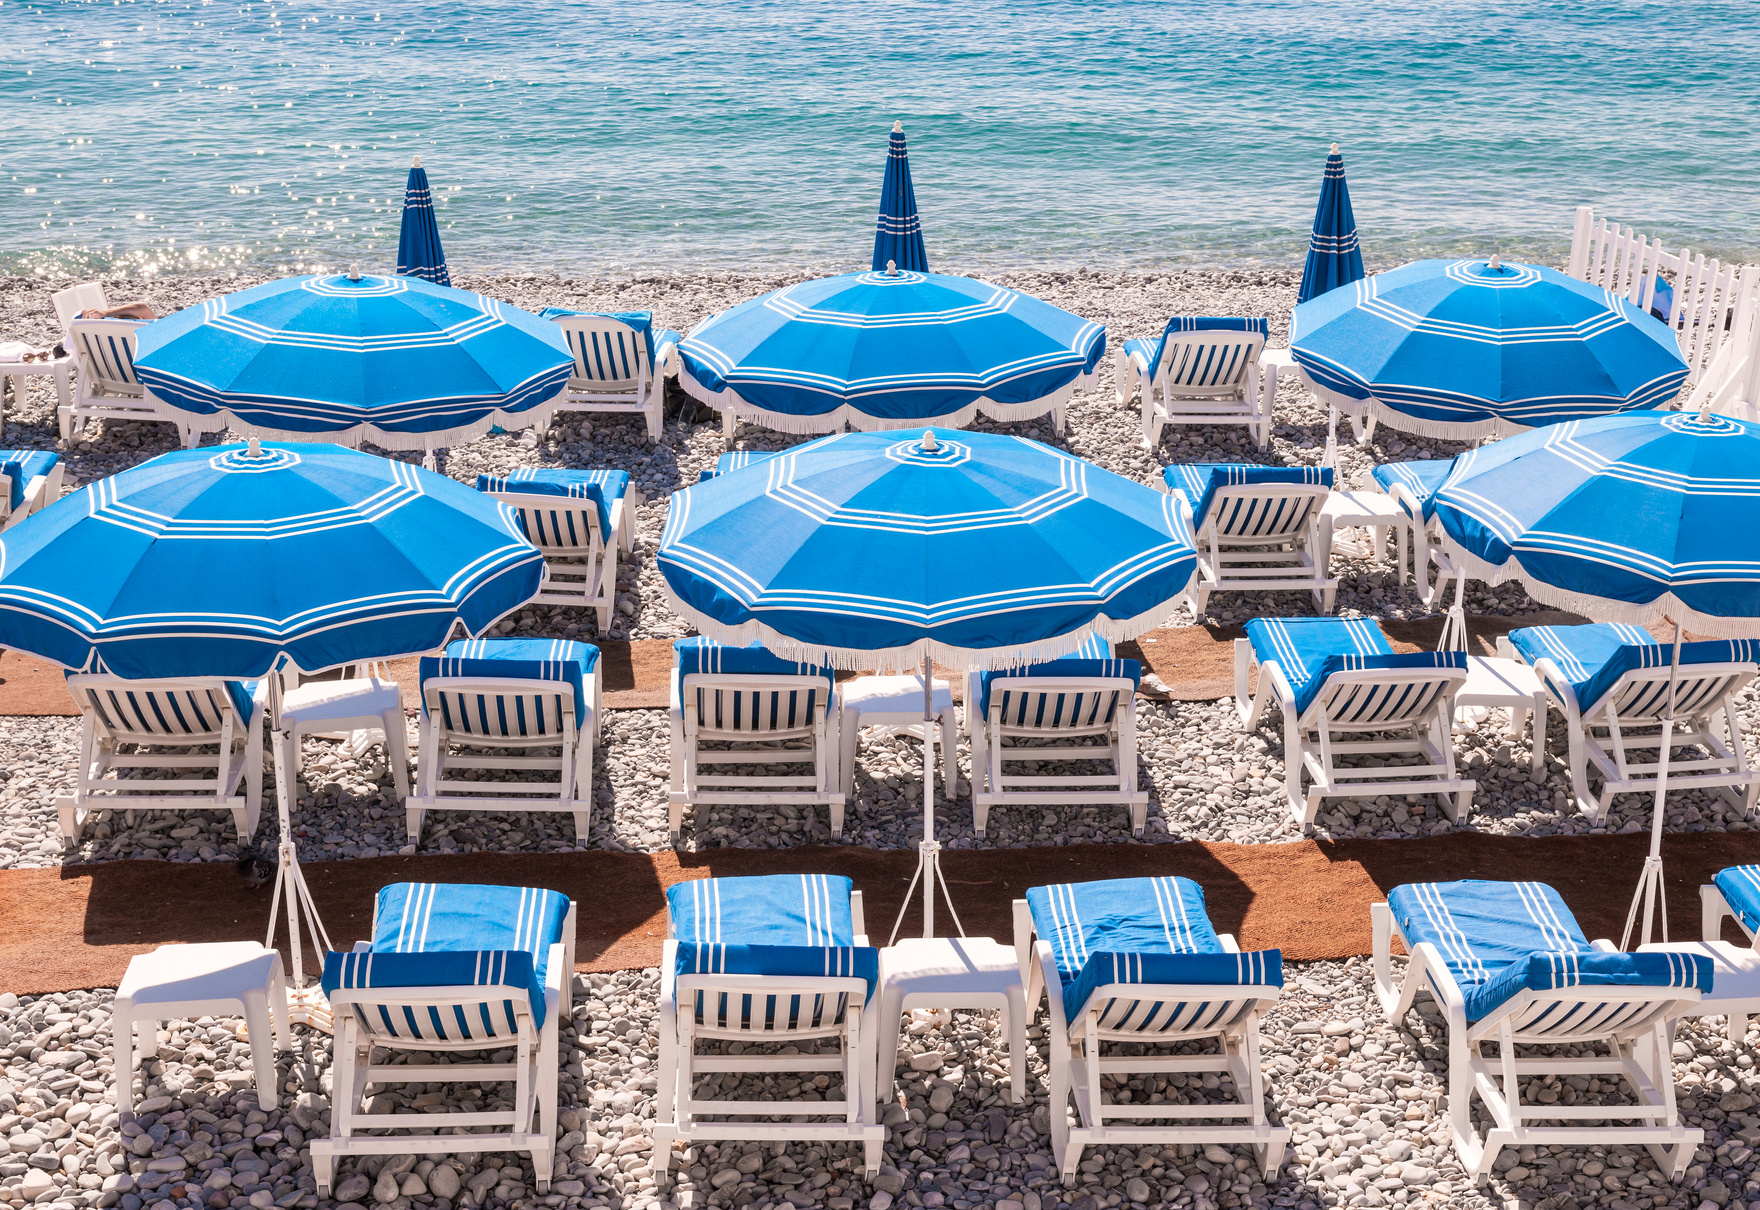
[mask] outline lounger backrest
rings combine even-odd
[[[652,378],[653,372],[643,334],[624,322],[605,316],[580,315],[560,317],[554,321],[562,330],[574,363],[573,378],[604,390],[637,389],[639,383]]]
[[[1421,719],[1436,708],[1439,700],[1455,690],[1466,680],[1467,671],[1457,668],[1401,668],[1338,672],[1331,675],[1315,701],[1329,725],[1359,730],[1379,730],[1399,727]]]
[[[1182,1035],[1204,1035],[1228,1028],[1261,1005],[1262,1000],[1276,998],[1281,990],[1277,985],[1189,986],[1122,983],[1099,985],[1087,1005],[1087,1011],[1097,1013],[1096,1025],[1103,1035],[1122,1035],[1149,1043],[1164,1042]]]
[[[1694,990],[1660,987],[1648,989],[1626,986],[1571,988],[1568,994],[1557,992],[1525,992],[1512,1006],[1509,1022],[1518,1042],[1529,1044],[1562,1045],[1587,1040],[1602,1039],[1613,1033],[1628,1036],[1640,1032],[1683,1000],[1699,999],[1700,993]]]
[[[715,674],[689,674],[682,678],[681,697],[687,731],[702,735],[718,734],[747,740],[779,738],[810,733],[829,706],[831,687],[822,675]]]
[[[991,682],[990,717],[1003,731],[1012,734],[1037,733],[1049,736],[1099,733],[1110,729],[1121,705],[1129,701],[1136,688],[1130,678],[1008,677]]]
[[[1208,521],[1215,524],[1218,538],[1263,541],[1286,539],[1303,532],[1326,503],[1332,489],[1322,485],[1288,484],[1261,484],[1218,488],[1213,495],[1208,512]],[[1195,518],[1200,529],[1206,524],[1206,518]]]
[[[174,741],[178,743],[220,743],[223,731],[237,710],[226,682],[219,680],[165,681],[124,680],[105,674],[84,674],[68,678],[68,688],[82,711],[89,711],[107,736],[127,742]]]
[[[419,953],[383,953],[369,951],[326,954],[323,987],[335,1012],[352,1012],[362,1031],[372,1038],[403,1043],[458,1044],[514,1041],[524,1032],[529,1039],[535,1031],[532,1007],[533,956],[525,950]]]
[[[701,1031],[746,1036],[756,1041],[788,1042],[790,1035],[803,1036],[838,1028],[851,1008],[859,1012],[878,981],[878,950],[871,947],[832,947],[678,943],[675,962],[679,1003],[689,1005],[694,1023]]]
[[[142,395],[142,387],[134,368],[137,332],[142,325],[133,321],[116,319],[73,320],[68,330],[88,392],[136,396]]]
[[[473,677],[436,677],[423,682],[422,689],[427,716],[457,736],[471,736],[494,740],[551,737],[560,740],[572,731],[577,716],[573,685],[563,681],[519,680]]]
[[[1170,393],[1189,398],[1232,396],[1240,391],[1249,365],[1257,362],[1265,344],[1265,337],[1257,332],[1231,331],[1200,331],[1168,335],[1163,348],[1160,375]]]
[[[547,556],[578,557],[603,549],[597,502],[588,498],[502,492],[485,493],[515,508],[522,531],[529,541]]]
[[[70,329],[70,325],[83,311],[93,309],[105,310],[110,308],[101,282],[93,281],[78,284],[53,293],[52,300],[61,329],[65,333]]]
[[[1674,713],[1677,718],[1691,718],[1713,709],[1723,696],[1738,692],[1755,678],[1757,670],[1754,664],[1720,663],[1682,665],[1674,692]],[[1666,713],[1669,701],[1670,671],[1665,667],[1636,670],[1626,673],[1609,693],[1610,704],[1622,722],[1658,722]]]

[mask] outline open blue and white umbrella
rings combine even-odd
[[[1323,399],[1351,413],[1363,412],[1407,432],[1459,439],[1507,434],[1545,425],[1664,406],[1677,394],[1689,371],[1667,326],[1609,292],[1546,267],[1497,261],[1418,261],[1296,305],[1291,317],[1291,352]]]
[[[902,122],[896,122],[889,137],[888,157],[884,174],[871,269],[882,272],[890,266],[903,270],[926,273],[928,269],[926,253],[912,182]]]
[[[139,332],[136,370],[143,384],[177,423],[195,431],[220,431],[232,424],[265,437],[297,441],[372,442],[386,449],[434,449],[468,441],[497,425],[513,429],[547,420],[573,362],[558,326],[502,301],[409,277],[350,274],[282,279],[208,301],[149,324]]]
[[[168,453],[74,492],[0,535],[0,642],[74,670],[104,670],[129,679],[201,677],[257,679],[285,665],[312,672],[358,661],[419,653],[439,648],[459,623],[474,636],[537,593],[544,563],[509,507],[444,476],[401,462],[325,444],[260,445],[254,443]]]
[[[1310,245],[1298,294],[1298,302],[1306,302],[1322,294],[1363,278],[1364,270],[1354,215],[1351,205],[1342,156],[1338,145],[1334,143],[1327,159],[1310,239]]]
[[[1760,639],[1760,427],[1703,411],[1696,413],[1647,411],[1560,424],[1458,455],[1432,502],[1454,557],[1468,573],[1492,583],[1517,579],[1535,599],[1606,621],[1642,624],[1666,619],[1675,626],[1670,695],[1661,734],[1650,853],[1627,926],[1628,940],[1643,901],[1643,940],[1648,943],[1654,907],[1661,901],[1661,829],[1682,629],[1734,639]]]
[[[1038,442],[1008,436],[930,430],[921,434],[843,434],[816,440],[673,494],[657,557],[669,593],[682,614],[713,639],[738,643],[758,641],[784,657],[835,667],[913,669],[928,656],[947,666],[1001,668],[1053,659],[1071,652],[1093,633],[1115,642],[1132,638],[1162,623],[1195,569],[1195,550],[1171,497]]]
[[[980,411],[998,421],[1025,420],[1055,412],[1078,390],[1091,385],[1105,346],[1105,328],[1028,295],[966,277],[899,271],[834,276],[801,283],[737,305],[702,322],[679,345],[682,384],[696,399],[781,432],[822,433],[849,426],[869,430],[963,425]]]
[[[450,286],[450,277],[442,247],[428,179],[419,157],[415,157],[407,181],[400,233],[397,273],[404,276],[416,277],[441,286]]]

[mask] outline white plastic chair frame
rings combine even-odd
[[[1371,905],[1373,966],[1377,996],[1391,1023],[1400,1025],[1420,988],[1430,992],[1442,1010],[1449,1032],[1449,1114],[1451,1135],[1460,1164],[1483,1186],[1503,1147],[1644,1145],[1672,1181],[1682,1178],[1705,1132],[1680,1125],[1675,1102],[1668,1020],[1701,998],[1699,990],[1674,987],[1588,986],[1518,993],[1479,1022],[1467,1022],[1462,990],[1432,943],[1408,944],[1386,902]],[[1637,1102],[1610,1106],[1523,1103],[1520,1090],[1537,1076],[1622,1076],[1635,1091]],[[1607,1057],[1517,1056],[1516,1047],[1546,1047],[1606,1044]],[[1390,940],[1397,934],[1410,954],[1402,985],[1394,986]],[[1494,1124],[1482,1138],[1472,1124],[1469,1102],[1477,1095]],[[1601,952],[1619,952],[1605,939],[1591,942]],[[1482,1047],[1493,1042],[1499,1046],[1496,1057],[1486,1056]]]
[[[972,754],[974,831],[983,838],[990,808],[1029,805],[1126,806],[1134,835],[1142,835],[1145,825],[1149,793],[1138,788],[1135,687],[1129,678],[1042,676],[999,678],[992,682],[988,715],[978,713],[979,674],[971,673],[968,681],[966,713]],[[1045,761],[1109,761],[1115,770],[1110,774],[1006,773],[1004,764]],[[1078,740],[1098,736],[1100,744],[1022,746],[1020,741]]]
[[[832,687],[824,677],[778,674],[681,674],[676,665],[673,671],[670,716],[671,779],[668,797],[670,833],[675,844],[681,831],[684,807],[700,804],[827,806],[833,835],[842,835],[846,799],[839,774],[840,714]],[[705,773],[703,766],[795,765],[811,763],[813,772],[792,774]],[[801,721],[790,725],[778,695],[797,694],[796,712]],[[704,751],[705,743],[734,744],[729,750]],[[805,742],[807,749],[786,747]]]
[[[57,408],[60,437],[64,442],[71,441],[86,419],[107,417],[125,420],[168,421],[138,379],[134,367],[137,333],[142,324],[124,319],[74,319],[68,326],[69,351],[76,356],[74,403]]]
[[[643,418],[650,443],[660,440],[664,418],[664,377],[677,372],[678,362],[675,345],[670,341],[656,343],[654,364],[650,364],[645,340],[641,332],[621,321],[603,316],[564,316],[555,320],[563,333],[573,359],[573,373],[555,403],[559,410],[599,413],[639,413]]]
[[[1110,984],[1097,987],[1077,1021],[1066,1020],[1060,978],[1050,943],[1036,938],[1027,900],[1014,900],[1014,938],[1030,1013],[1047,992],[1050,1020],[1047,1032],[1052,1148],[1064,1185],[1073,1186],[1083,1150],[1089,1145],[1251,1145],[1268,1182],[1279,1171],[1291,1129],[1268,1122],[1259,1019],[1276,1002],[1281,989],[1271,984],[1214,985]],[[1137,1074],[1213,1073],[1233,1079],[1239,1102],[1189,1105],[1108,1102],[1102,1094],[1103,1076],[1122,1082]],[[1164,1046],[1215,1040],[1218,1053],[1205,1055],[1103,1053],[1106,1044]],[[1073,1093],[1081,1124],[1069,1127],[1066,1108]],[[1218,937],[1226,952],[1239,953],[1235,938],[1224,933]]]
[[[871,1081],[877,1078],[880,988],[869,998],[862,978],[741,975],[676,975],[677,944],[670,915],[661,966],[658,1079],[652,1161],[657,1182],[667,1179],[676,1141],[820,1141],[861,1143],[866,1176],[878,1174],[886,1130],[878,1120]],[[697,1094],[698,1077],[771,1073],[837,1072],[843,1077],[843,1098],[808,1101],[711,1099]],[[861,892],[851,893],[854,945],[867,947]],[[697,1054],[698,1041],[741,1042],[746,1053],[714,1055]],[[754,1046],[782,1048],[792,1044],[805,1054],[753,1053]],[[819,1054],[819,1045],[830,1038],[840,1042],[838,1055]],[[787,1121],[728,1120],[753,1117],[794,1119]],[[766,1002],[774,997],[774,1013],[766,1011]]]
[[[1200,527],[1183,495],[1177,495],[1178,508],[1195,532],[1198,558],[1193,580],[1184,594],[1195,614],[1201,615],[1213,591],[1309,590],[1323,613],[1332,613],[1338,580],[1328,576],[1333,524],[1323,511],[1331,489],[1319,484],[1262,484],[1217,488]]]
[[[590,840],[593,753],[601,725],[602,671],[597,663],[585,682],[587,717],[584,726],[577,726],[573,686],[567,682],[479,677],[432,677],[422,687],[426,714],[419,721],[416,792],[405,803],[409,839],[419,842],[427,810],[499,810],[573,814],[577,846]],[[445,780],[447,770],[555,770],[559,781]],[[536,736],[519,732],[519,719],[547,718],[559,713],[560,730]],[[488,755],[453,753],[453,745],[496,750]],[[558,755],[531,755],[533,749],[559,749]],[[501,705],[477,709],[479,697]]]
[[[73,793],[54,798],[60,833],[68,841],[77,841],[86,822],[95,810],[180,811],[199,809],[230,811],[240,844],[254,836],[260,815],[263,772],[263,706],[258,707],[248,725],[242,727],[222,679],[126,680],[106,674],[82,674],[68,678],[68,688],[82,714],[80,746]],[[123,770],[162,770],[213,771],[214,777],[123,777]],[[215,754],[195,752],[202,747],[217,747]],[[124,746],[151,749],[124,752]],[[162,749],[185,749],[177,754]]]
[[[590,499],[510,492],[485,493],[517,510],[523,532],[544,557],[546,574],[533,603],[567,605],[595,609],[599,633],[609,630],[616,593],[618,551],[633,551],[633,535],[629,514],[635,504],[633,483],[625,496],[608,502],[610,532],[601,532],[597,507]]]
[[[1701,911],[1701,941],[1715,961],[1719,959],[1737,969],[1752,969],[1760,960],[1760,949],[1755,948],[1760,936],[1739,917],[1714,882],[1700,885]],[[1732,1045],[1739,1048],[1745,1045],[1748,1017],[1746,1012],[1732,1011],[1727,1014],[1727,1031]],[[1750,943],[1745,950],[1722,940],[1724,917],[1733,918]],[[1666,949],[1671,947],[1665,942],[1651,948]],[[1714,994],[1718,991],[1714,983]]]
[[[511,985],[340,989],[330,995],[335,1029],[331,1137],[310,1140],[313,1171],[320,1197],[330,1195],[336,1157],[375,1154],[452,1154],[460,1150],[460,1137],[468,1138],[473,1151],[515,1151],[530,1154],[539,1195],[549,1191],[557,1133],[560,1021],[572,1015],[572,975],[575,957],[576,905],[571,901],[563,925],[562,940],[550,946],[545,987],[546,1018],[536,1029],[528,989]],[[361,1109],[368,1086],[431,1081],[450,1083],[513,1083],[512,1110],[374,1113]],[[380,1006],[415,1009],[418,1022],[426,1007],[459,1008],[476,1021],[484,1004],[503,1022],[503,1002],[514,1004],[516,1028],[512,1037],[461,1039],[390,1035],[374,1020]],[[373,1063],[375,1049],[449,1053],[505,1050],[512,1046],[512,1060],[450,1063]],[[361,941],[356,952],[370,947]]]
[[[1458,821],[1469,809],[1477,781],[1458,777],[1451,729],[1455,695],[1468,678],[1466,668],[1404,668],[1334,672],[1301,717],[1296,716],[1294,692],[1277,660],[1257,664],[1250,640],[1235,639],[1235,701],[1245,732],[1256,730],[1273,698],[1283,708],[1285,787],[1288,810],[1305,835],[1310,831],[1323,797],[1435,794],[1449,820]],[[1340,766],[1340,758],[1361,755],[1377,757],[1417,756],[1419,763],[1366,768]],[[1257,695],[1249,695],[1250,674],[1256,664],[1259,671]],[[1304,773],[1312,783],[1302,791]]]
[[[1163,428],[1170,425],[1246,424],[1257,447],[1264,448],[1270,436],[1277,380],[1277,366],[1263,363],[1260,358],[1266,339],[1253,331],[1197,331],[1167,335],[1158,365],[1150,367],[1121,347],[1116,355],[1115,372],[1118,405],[1126,406],[1134,389],[1140,384],[1142,443],[1150,451],[1158,446]]]
[[[15,510],[10,505],[10,475],[0,475],[0,520],[0,531],[11,528],[33,513],[59,499],[64,475],[64,464],[58,460],[47,474],[35,476],[22,485],[22,500]]]
[[[1615,796],[1627,793],[1653,793],[1659,760],[1635,760],[1634,751],[1656,749],[1661,720],[1668,703],[1670,668],[1665,666],[1628,671],[1586,712],[1581,711],[1568,682],[1553,661],[1544,657],[1533,664],[1535,674],[1565,717],[1573,794],[1579,809],[1597,824],[1605,818]],[[1760,673],[1755,664],[1731,663],[1682,665],[1676,691],[1671,749],[1701,746],[1711,755],[1695,758],[1670,755],[1667,789],[1717,788],[1731,805],[1751,814],[1760,795],[1760,771],[1750,767],[1733,698]],[[1604,779],[1599,797],[1590,792],[1589,765]],[[1718,735],[1720,716],[1728,738]]]

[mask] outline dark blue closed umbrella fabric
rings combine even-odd
[[[450,277],[440,239],[428,178],[418,156],[414,161],[408,177],[400,234],[397,273],[404,276],[416,277],[443,286],[450,286]]]
[[[1357,230],[1346,181],[1343,160],[1337,144],[1333,144],[1327,160],[1310,240],[1310,246],[1298,295],[1299,303],[1363,278],[1364,270]]]
[[[897,269],[926,273],[929,267],[915,199],[902,123],[896,123],[890,135],[871,269],[884,272],[892,263]]]

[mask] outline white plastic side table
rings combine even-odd
[[[149,1060],[158,1053],[157,1028],[160,1021],[218,1013],[242,1015],[248,1028],[259,1106],[266,1112],[275,1109],[279,1093],[274,1051],[292,1049],[286,988],[280,954],[255,942],[170,944],[131,959],[115,998],[112,1025],[115,1054],[116,1105],[124,1113],[132,1108],[136,1025],[140,1027],[139,1053]]]
[[[1723,940],[1690,942],[1660,942],[1639,946],[1639,953],[1672,952],[1700,955],[1710,959],[1714,968],[1712,989],[1680,1015],[1695,1017],[1725,1015],[1728,1019],[1728,1036],[1738,1049],[1744,1046],[1748,1019],[1760,1014],[1760,956],[1750,947],[1738,946]]]
[[[841,708],[841,781],[845,795],[853,794],[853,771],[860,730],[865,727],[885,727],[894,733],[903,732],[922,739],[924,710],[922,675],[856,677],[837,686]],[[931,692],[931,711],[938,720],[938,741],[941,747],[942,801],[952,800],[957,773],[955,760],[956,716],[949,683],[935,679]]]
[[[1544,780],[1544,756],[1548,711],[1548,701],[1544,688],[1531,668],[1523,661],[1505,656],[1493,657],[1468,656],[1468,678],[1455,697],[1456,710],[1471,706],[1510,709],[1511,720],[1508,736],[1518,740],[1526,712],[1532,710],[1534,717],[1530,781],[1537,784]],[[1507,647],[1507,640],[1500,640],[1500,648]]]
[[[889,1100],[896,1095],[896,1067],[904,1014],[914,1008],[996,1010],[1002,1014],[1002,1026],[1008,1040],[1011,1095],[1015,1104],[1023,1102],[1026,1076],[1026,1032],[1027,1013],[1018,957],[1013,948],[983,937],[945,938],[907,938],[880,951],[881,999],[877,1100]]]
[[[22,406],[27,379],[32,376],[53,375],[58,407],[71,406],[71,379],[75,360],[71,355],[50,361],[25,363],[20,362],[0,363],[0,379],[10,379],[14,407]],[[4,427],[4,392],[0,389],[0,432]]]
[[[1407,539],[1412,527],[1411,519],[1390,496],[1375,490],[1334,487],[1321,514],[1332,519],[1335,552],[1348,545],[1337,536],[1346,528],[1360,528],[1370,530],[1371,548],[1367,556],[1380,562],[1386,556],[1386,539],[1389,529],[1395,533],[1399,551],[1394,563],[1402,584],[1405,576]],[[1360,547],[1355,553],[1361,557]]]

